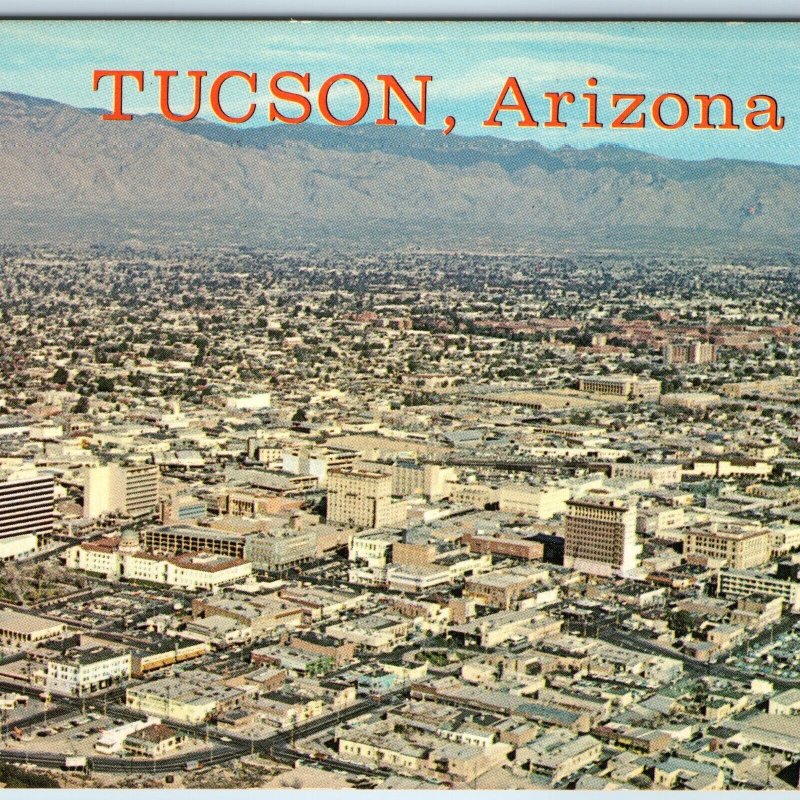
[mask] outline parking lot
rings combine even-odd
[[[67,717],[61,717],[52,722],[44,722],[31,726],[14,726],[12,721],[6,726],[5,749],[29,752],[58,753],[67,756],[82,756],[117,755],[122,758],[128,757],[123,747],[114,753],[98,751],[96,746],[104,732],[126,724],[130,721],[97,712],[90,711],[84,714],[79,712]],[[203,750],[206,746],[205,742],[194,740],[187,743],[179,749],[170,753],[172,755]],[[27,717],[36,708],[29,707]]]

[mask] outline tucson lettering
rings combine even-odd
[[[380,74],[370,82],[350,73],[337,73],[316,84],[310,74],[284,70],[264,78],[254,71],[230,70],[210,78],[206,71],[154,70],[152,74],[156,88],[159,112],[168,120],[179,124],[196,118],[205,104],[216,118],[226,124],[243,124],[261,112],[269,122],[298,125],[310,119],[314,110],[328,125],[351,126],[364,121],[372,106],[375,125],[396,125],[401,117],[423,127],[428,124],[428,93],[434,77],[418,74],[404,86],[393,74]],[[596,77],[588,77],[582,91],[546,91],[536,95],[525,91],[518,77],[505,77],[482,125],[488,128],[508,127],[561,129],[571,127],[637,130],[652,127],[668,131],[683,129],[734,131],[782,130],[785,123],[776,98],[769,94],[752,94],[743,103],[722,92],[685,95],[679,92],[665,92],[654,96],[636,92],[601,92]],[[145,92],[145,73],[141,70],[97,70],[93,72],[92,90],[111,89],[111,110],[100,117],[104,120],[130,121],[134,116],[126,110],[125,101],[131,92]],[[449,133],[456,125],[455,117],[448,115],[444,120],[444,133]],[[176,108],[172,92],[181,81],[181,108]],[[225,87],[228,99],[222,100]],[[335,89],[336,102],[330,98]]]

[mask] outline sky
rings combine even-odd
[[[145,92],[125,91],[125,110],[138,115],[158,111],[157,81],[152,70],[177,69],[170,94],[174,112],[186,111],[191,104],[187,69],[207,71],[202,116],[212,118],[207,102],[207,87],[216,75],[232,69],[259,74],[258,91],[250,98],[242,81],[229,81],[221,95],[230,113],[242,113],[254,98],[258,108],[249,125],[268,124],[269,78],[280,69],[311,73],[311,100],[327,77],[342,72],[359,76],[370,90],[371,106],[363,122],[371,125],[380,114],[381,87],[374,76],[389,73],[398,78],[414,100],[419,96],[414,75],[428,75],[428,128],[441,131],[445,115],[456,117],[455,133],[535,141],[553,149],[564,146],[584,148],[610,142],[670,157],[697,159],[721,157],[800,164],[800,24],[787,23],[563,22],[419,22],[103,21],[10,21],[0,22],[0,90],[48,98],[79,107],[109,108],[112,88],[107,80],[93,93],[92,74],[95,69],[137,69],[146,72]],[[644,130],[613,130],[606,124],[612,120],[609,99],[612,92],[646,94],[646,106],[661,93],[674,92],[689,98],[693,122],[697,106],[691,95],[725,93],[734,100],[736,122],[741,122],[749,96],[765,93],[776,98],[786,126],[781,131],[736,131],[662,130],[648,121]],[[607,127],[594,130],[581,127],[586,107],[580,100],[562,112],[566,129],[517,128],[518,115],[510,112],[497,116],[504,124],[497,129],[482,126],[510,74],[517,78],[533,115],[541,124],[548,116],[544,91],[588,92],[586,79],[597,77],[600,115]],[[341,82],[331,94],[331,109],[343,118],[356,109],[353,88]],[[409,121],[398,106],[396,114],[401,124]]]

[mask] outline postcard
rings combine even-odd
[[[800,725],[800,26],[788,23],[654,22],[129,20],[4,20],[0,24],[0,786],[11,788],[350,790],[783,790],[799,788]]]

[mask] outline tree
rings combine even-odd
[[[682,637],[696,630],[698,619],[688,611],[680,610],[670,615],[669,622],[677,637]]]

